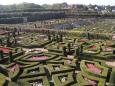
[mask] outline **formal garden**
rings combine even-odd
[[[15,29],[12,31],[5,32],[3,31],[1,32],[5,34],[0,34],[0,82],[0,86],[114,86],[115,74],[114,75],[115,69],[114,70],[115,64],[115,41],[107,38],[108,37],[102,37],[102,39],[98,39],[100,35],[96,38],[96,39],[92,37],[92,34],[88,33],[83,34],[83,32],[81,36],[69,35],[70,34],[52,33],[48,32],[45,34],[41,33],[36,33],[32,32],[32,33],[22,31],[18,31]]]

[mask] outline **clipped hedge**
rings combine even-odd
[[[43,83],[43,86],[50,86],[49,82],[46,76],[38,76],[40,77],[36,76],[32,77],[33,76],[26,78],[19,79],[23,81],[24,79],[25,82],[29,82],[29,83],[35,80],[35,81],[39,79],[42,79]],[[25,85],[27,86],[26,83]]]
[[[74,81],[72,75],[74,73],[70,72],[67,72],[63,73],[58,73],[53,75],[52,77],[54,81],[55,86],[68,86],[68,83],[70,86],[70,83]],[[59,80],[59,76],[64,76],[62,75],[67,75],[67,81],[66,81],[62,83],[60,79]]]
[[[60,64],[48,64],[47,67],[48,65],[48,69],[51,75],[59,73],[69,72],[75,70],[74,68],[64,65]],[[56,70],[55,71],[54,66],[56,67],[57,66],[61,67],[60,68],[60,70]]]
[[[38,65],[27,68],[24,69],[22,75],[21,73],[20,78],[25,78],[30,77],[33,76],[31,77],[36,76],[41,76],[45,75],[45,71],[42,64],[39,65],[38,63]],[[28,72],[33,70],[37,69],[38,72],[33,74]]]
[[[82,60],[80,64],[80,66],[81,70],[85,72],[90,75],[97,77],[106,78],[107,76],[108,70],[109,69],[105,67],[100,65],[99,63],[90,61]],[[92,72],[88,70],[85,64],[86,62],[91,63],[93,63],[96,67],[101,69],[102,71],[102,73],[98,74]]]

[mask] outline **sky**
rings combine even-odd
[[[67,2],[69,4],[88,4],[86,5],[91,4],[104,5],[115,5],[115,0],[0,0],[0,4],[5,5],[13,4],[17,4],[25,2],[34,3],[42,5],[43,4],[49,4],[58,3]]]

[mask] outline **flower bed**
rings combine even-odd
[[[70,60],[66,60],[67,65],[68,64],[72,64],[72,61]]]
[[[73,72],[66,72],[62,73],[57,73],[52,75],[52,80],[53,78],[54,84],[56,86],[73,86],[71,84],[74,80],[72,76]]]
[[[0,30],[0,35],[5,35],[9,32],[7,31]]]
[[[103,51],[108,52],[112,52],[114,50],[110,47],[106,48],[104,48]]]
[[[66,81],[67,81],[67,79],[68,75],[62,75],[64,76],[59,76],[59,78],[62,84],[63,83]]]
[[[94,45],[92,45],[87,48],[96,49],[96,46]]]
[[[98,74],[99,74],[103,71],[101,69],[97,68],[94,64],[88,63],[86,65],[89,70]]]
[[[83,74],[87,75],[88,79],[90,74],[90,77],[91,75],[90,79],[99,80],[100,78],[104,78],[104,80],[107,76],[108,70],[109,69],[101,65],[97,62],[88,61],[86,60],[82,60],[80,64],[80,67],[83,73]],[[92,67],[88,68],[87,64],[93,64]],[[93,76],[97,78],[95,78],[91,77]]]
[[[43,48],[39,48],[29,49],[24,48],[23,50],[27,52],[26,53],[30,52],[37,53],[44,52],[48,52],[48,50]]]
[[[49,58],[46,56],[34,56],[30,58],[28,59],[30,60],[47,60]]]
[[[18,67],[19,69],[19,65],[17,64],[7,69],[9,70],[9,71],[14,73],[17,69]]]
[[[65,44],[66,43],[60,42],[59,45],[59,47],[63,47]]]
[[[0,50],[1,50],[5,53],[9,53],[11,50],[7,48],[0,48]]]
[[[86,39],[82,39],[78,40],[78,42],[86,42],[88,40]]]
[[[86,77],[84,77],[84,80],[88,81],[88,83],[94,86],[97,86],[97,81],[89,79]]]
[[[43,86],[43,82],[40,78],[40,80],[38,80],[30,82],[31,85],[34,86]]]

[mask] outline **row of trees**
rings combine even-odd
[[[62,30],[48,29],[41,29],[35,28],[31,29],[33,28],[27,29],[22,28],[24,29],[22,29],[18,28],[20,29],[16,29],[24,32],[30,32],[37,33],[50,34],[63,34],[63,36],[73,36],[74,37],[75,36],[88,38],[89,40],[92,39],[99,39],[108,40],[112,40],[113,34],[101,33],[85,32],[70,32],[67,30]],[[8,30],[12,31],[13,29],[12,28],[8,28]],[[7,30],[7,28],[3,28],[6,30]],[[36,27],[37,27],[37,26],[36,25]]]
[[[48,39],[53,40],[51,41],[63,42],[63,35],[62,34],[58,35],[59,34],[53,34],[52,38],[51,35],[48,35]]]
[[[6,45],[7,47],[16,46],[17,44],[17,40],[16,36],[20,34],[20,31],[15,28],[13,28],[12,31],[8,31],[6,35],[6,37],[1,38],[0,41],[0,45]],[[6,27],[6,29],[7,29],[7,28]]]
[[[62,12],[55,12],[51,13],[47,12],[49,13],[37,13],[33,14],[35,13],[31,13],[23,14],[24,13],[20,14],[5,14],[4,16],[4,14],[0,16],[0,23],[3,24],[9,24],[22,23],[24,22],[24,18],[28,19],[27,20],[26,22],[31,22],[41,20],[55,19],[65,18],[65,14]]]
[[[25,28],[27,29],[22,28],[24,29],[18,28],[17,29],[18,31],[27,32],[39,33],[48,34],[63,34],[63,36],[73,36],[74,37],[75,36],[80,37],[84,37],[90,39],[88,40],[95,39],[99,39],[108,40],[112,40],[112,37],[115,35],[110,33],[109,34],[107,33],[103,33],[89,32],[71,32],[67,30],[63,30],[49,29],[42,29],[44,28],[40,29],[36,27],[38,26],[35,24],[35,27],[37,28],[27,28],[29,29]],[[12,28],[2,28],[0,29],[11,31],[14,29]]]
[[[19,23],[23,23],[24,21],[23,17],[13,17],[11,18],[4,18],[0,19],[0,24],[14,24]]]
[[[1,12],[7,12],[14,11],[15,13],[15,10],[20,10],[18,9],[22,10],[30,8],[32,9],[33,8],[43,9],[43,7],[37,4],[31,3],[27,3],[23,2],[25,3],[20,4],[6,5],[0,5],[0,8]]]
[[[65,56],[69,55],[73,55],[73,53],[76,58],[77,56],[77,59],[80,59],[83,54],[83,45],[82,44],[79,46],[73,47],[70,42],[66,45],[68,46],[64,46],[63,49],[63,55]]]

